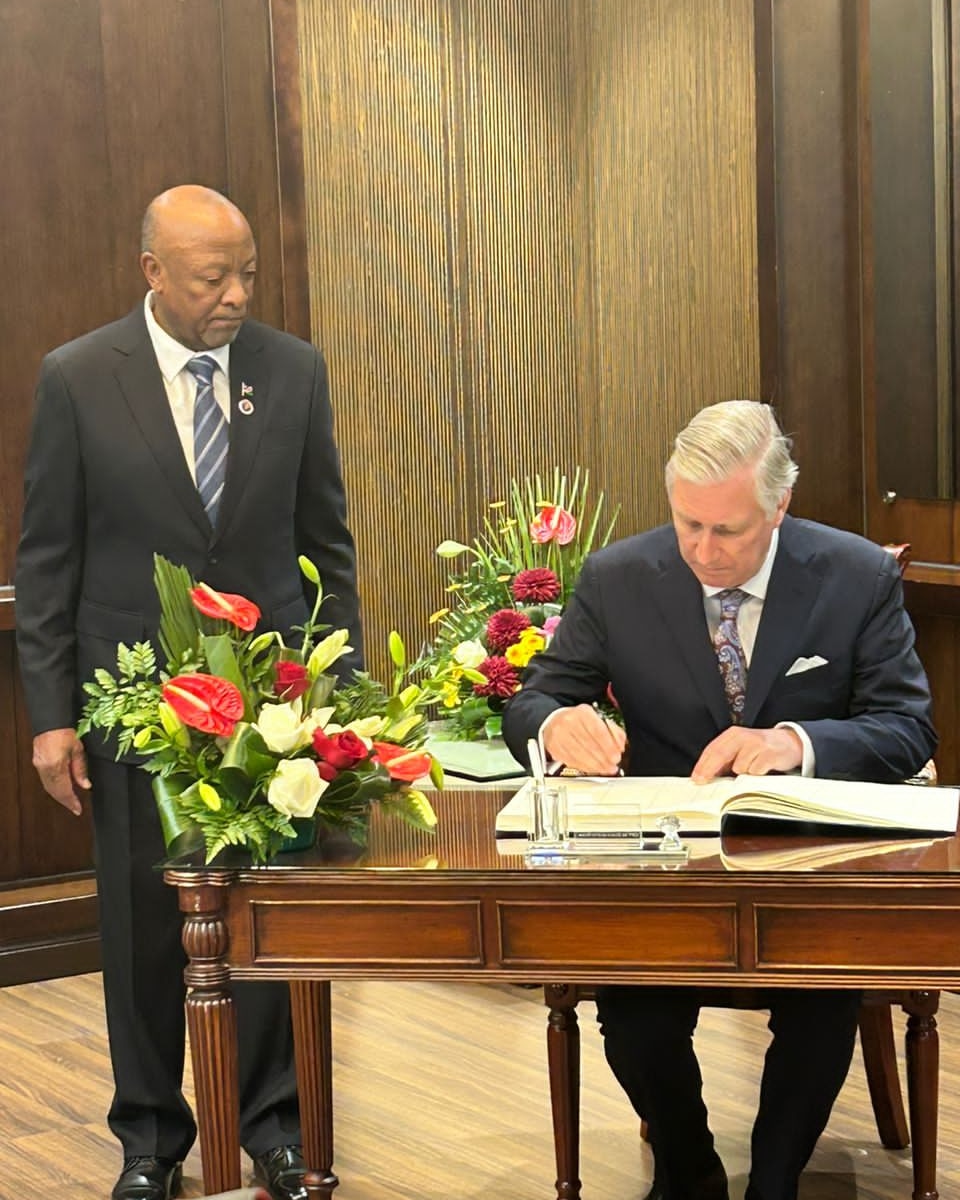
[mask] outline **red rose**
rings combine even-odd
[[[576,520],[572,514],[558,506],[552,505],[543,505],[540,512],[534,517],[530,525],[530,535],[537,543],[546,543],[555,539],[560,546],[567,545],[573,540],[576,530]]]
[[[324,761],[318,761],[316,764],[317,771],[320,777],[327,782],[332,782],[338,773],[337,769],[329,763]]]
[[[244,703],[240,691],[233,683],[220,677],[203,674],[182,674],[163,685],[162,692],[164,698],[183,723],[204,732],[220,736],[230,736],[237,722],[243,717]]]
[[[275,670],[274,694],[281,700],[287,702],[292,701],[303,695],[310,688],[310,684],[305,665],[292,661],[282,660],[277,662]]]
[[[350,769],[368,757],[369,751],[362,739],[354,731],[346,730],[327,736],[322,729],[316,729],[313,735],[313,747],[319,758],[337,770]]]
[[[375,759],[387,769],[391,779],[411,783],[429,772],[432,761],[431,755],[425,752],[409,750],[402,746],[390,743],[374,742],[373,746]]]
[[[190,590],[190,596],[196,608],[203,614],[216,619],[225,619],[244,631],[249,632],[255,628],[261,616],[260,609],[250,601],[239,595],[218,592],[207,584],[202,583]]]

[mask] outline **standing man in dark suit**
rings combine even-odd
[[[798,467],[768,405],[734,400],[705,408],[679,435],[665,473],[673,524],[610,545],[589,558],[549,650],[532,660],[522,687],[504,711],[504,734],[516,757],[525,758],[526,741],[539,735],[548,757],[590,774],[616,774],[627,745],[630,774],[689,775],[702,782],[724,774],[794,772],[838,779],[899,781],[919,770],[935,749],[927,681],[914,649],[897,566],[891,554],[859,537],[786,516]],[[692,1038],[701,1005],[711,1002],[708,988],[610,986],[597,992],[606,1057],[637,1112],[647,1120],[656,1166],[651,1200],[728,1200],[727,1180],[709,1129]],[[799,1177],[824,1127],[849,1067],[855,1038],[859,992],[783,990],[768,992],[771,1033],[752,1139],[752,1165],[746,1200],[796,1200]],[[609,683],[622,711],[626,732],[603,720],[590,705],[604,697]]]
[[[357,666],[361,647],[354,559],[323,358],[311,345],[247,318],[256,272],[256,247],[247,220],[231,202],[208,188],[181,185],[155,198],[144,215],[141,262],[150,292],[131,314],[49,353],[42,364],[25,484],[25,505],[16,579],[19,660],[35,735],[33,759],[48,794],[76,815],[89,794],[94,822],[107,1020],[116,1089],[108,1120],[123,1147],[124,1163],[112,1200],[167,1200],[180,1192],[181,1163],[196,1137],[195,1122],[181,1091],[184,1051],[183,956],[177,898],[155,869],[165,851],[148,775],[133,763],[113,761],[113,747],[88,739],[89,761],[75,732],[83,684],[99,666],[115,669],[117,645],[156,636],[160,612],[153,584],[153,554],[159,552],[219,590],[246,595],[261,607],[264,626],[287,633],[310,613],[297,560],[302,553],[317,565],[326,591],[323,620],[349,629]],[[275,1200],[305,1200],[290,1016],[285,984],[238,985],[241,1141]]]

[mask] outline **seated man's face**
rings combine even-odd
[[[789,491],[772,516],[768,516],[758,502],[752,466],[743,468],[722,482],[701,484],[675,478],[670,495],[671,509],[681,555],[702,585],[711,588],[734,588],[742,585],[760,570],[768,550],[773,530],[781,524],[790,500]]]

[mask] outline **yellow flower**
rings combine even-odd
[[[449,606],[438,610],[431,614],[428,619],[428,624],[434,624],[450,613]]]
[[[441,701],[444,707],[451,709],[456,707],[460,704],[459,687],[456,682],[449,682],[444,684],[441,694]]]
[[[521,634],[517,642],[506,649],[505,656],[508,662],[512,665],[519,668],[525,667],[533,656],[544,649],[546,641],[540,631],[534,628],[527,628]]]

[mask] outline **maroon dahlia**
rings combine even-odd
[[[518,640],[521,633],[532,624],[530,618],[525,614],[513,609],[502,609],[492,615],[487,622],[486,631],[486,637],[489,648],[497,652],[504,651]]]
[[[512,583],[511,588],[514,599],[522,603],[545,603],[557,600],[561,590],[560,582],[554,572],[547,568],[533,568],[518,572]]]
[[[498,656],[491,656],[482,661],[477,669],[486,677],[486,683],[475,683],[472,688],[477,695],[489,697],[508,698],[518,689],[520,681],[518,672],[505,658]]]

